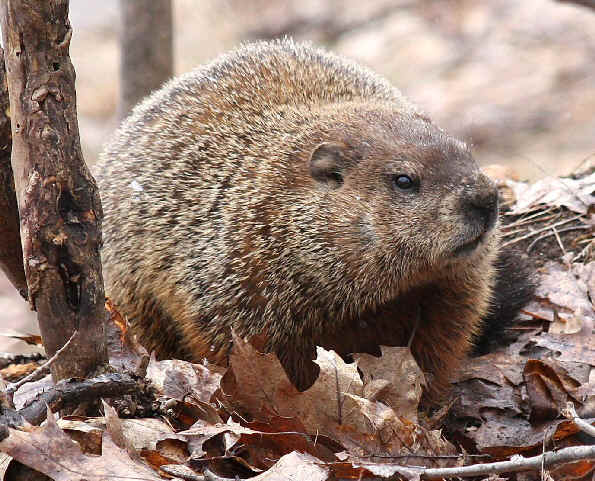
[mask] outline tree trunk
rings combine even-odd
[[[0,48],[0,240],[0,268],[6,275],[9,280],[25,299],[27,298],[27,287],[23,264],[23,257],[19,229],[20,229],[17,203],[11,164],[11,152],[12,146],[11,125],[9,115],[9,100],[4,61],[4,52]]]
[[[75,376],[85,377],[107,361],[104,328],[105,316],[103,283],[99,252],[101,237],[102,210],[95,182],[84,163],[79,140],[74,83],[75,73],[68,54],[72,32],[68,18],[68,0],[2,0],[2,38],[6,51],[6,65],[12,129],[12,167],[17,195],[24,265],[30,304],[36,310],[46,353],[51,356],[70,338],[75,329],[79,332],[70,346],[51,367],[54,380]]]
[[[152,91],[157,89],[173,75],[173,54],[172,11],[171,0],[120,0],[121,12],[121,23],[120,40],[121,50],[120,73],[120,97],[118,109],[119,118],[124,119],[135,105]]]

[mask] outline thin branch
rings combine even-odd
[[[582,218],[582,214],[564,220],[537,230],[533,231],[526,235],[503,243],[502,246],[503,247],[514,244],[523,240],[534,236],[551,229],[553,227],[557,227],[568,223],[575,220]]]
[[[214,473],[214,472],[207,468],[208,469],[205,469],[203,473],[205,481],[235,481],[238,479],[236,478],[227,478],[221,477]]]
[[[530,223],[535,223],[537,218],[542,217],[546,217],[543,219],[539,219],[540,222],[553,218],[560,215],[559,213],[551,213],[553,207],[549,207],[548,209],[544,210],[540,210],[531,214],[527,216],[522,217],[511,223],[506,225],[502,226],[502,231],[506,230],[523,225]]]
[[[191,469],[184,465],[175,465],[171,464],[169,465],[163,465],[159,467],[160,470],[176,478],[182,479],[188,481],[204,481],[207,479],[206,475],[200,475],[191,470]]]
[[[427,468],[415,466],[392,466],[397,472],[409,475],[414,474],[418,475],[424,479],[484,476],[492,474],[498,474],[532,470],[538,471],[543,467],[549,467],[582,460],[595,460],[595,446],[575,446],[561,449],[555,452],[547,452],[537,456],[526,458],[519,455],[513,456],[511,460],[498,462],[448,468]],[[358,464],[359,467],[367,468],[366,463]]]
[[[84,402],[91,402],[101,398],[112,398],[135,392],[140,389],[139,383],[130,375],[121,373],[111,373],[84,380],[74,379],[64,379],[51,388],[39,394],[24,407],[18,411],[5,409],[0,416],[0,426],[7,424],[12,427],[22,425],[24,420],[36,426],[46,419],[48,405],[53,412],[70,407],[77,406]]]
[[[566,408],[562,411],[562,415],[571,420],[576,424],[579,429],[595,439],[595,426],[593,426],[579,417],[572,402],[568,402]]]
[[[72,341],[78,333],[76,329],[69,339],[53,356],[27,376],[15,383],[10,384],[7,389],[6,392],[9,397],[9,401],[14,408],[13,397],[14,393],[23,385],[26,383],[35,381],[41,378],[49,372],[51,366],[70,345]]]
[[[531,253],[530,252],[538,242],[551,236],[555,233],[562,233],[571,231],[576,230],[588,230],[592,228],[588,226],[573,226],[562,229],[556,231],[554,227],[552,227],[553,232],[547,232],[536,239],[527,247],[527,253]]]
[[[567,254],[566,249],[565,249],[561,239],[556,228],[552,226],[551,230],[552,230],[558,244],[564,256]]]

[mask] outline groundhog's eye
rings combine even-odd
[[[396,187],[402,190],[408,190],[413,188],[414,186],[414,181],[409,176],[401,174],[395,175],[394,182],[394,183]]]

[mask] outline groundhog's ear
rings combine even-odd
[[[310,173],[314,180],[331,188],[336,189],[341,187],[343,183],[345,175],[352,163],[348,155],[348,146],[338,143],[329,143],[325,142],[316,147],[312,153],[310,160]]]

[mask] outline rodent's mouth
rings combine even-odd
[[[474,239],[461,245],[455,249],[453,253],[455,257],[460,257],[464,256],[469,255],[475,251],[478,246],[482,243],[485,238],[485,234],[482,234]]]

